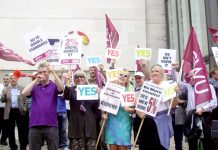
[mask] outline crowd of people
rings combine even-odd
[[[137,110],[132,106],[120,106],[116,115],[98,109],[99,105],[99,99],[93,100],[77,100],[77,86],[80,85],[94,84],[98,85],[96,91],[100,95],[102,89],[107,83],[107,79],[105,74],[103,65],[90,67],[87,74],[81,70],[72,71],[58,70],[54,70],[47,62],[39,64],[37,72],[34,73],[35,76],[27,86],[23,87],[18,84],[19,79],[15,77],[13,73],[3,75],[2,79],[2,84],[0,84],[0,94],[1,98],[0,107],[0,132],[1,134],[0,145],[8,145],[11,150],[17,150],[18,146],[16,142],[15,133],[15,127],[17,125],[20,150],[26,150],[28,144],[30,150],[40,150],[45,143],[49,150],[56,150],[59,148],[62,150],[96,150],[127,150],[131,149],[131,138],[133,137],[140,150],[166,150],[170,148],[170,140],[174,135],[175,147],[176,150],[183,150],[183,136],[187,137],[188,145],[190,150],[197,150],[201,147],[205,150],[213,150],[218,149],[216,136],[211,137],[212,131],[211,129],[213,121],[218,119],[217,103],[218,89],[218,70],[211,70],[209,80],[212,99],[196,107],[195,104],[193,80],[195,73],[193,69],[189,74],[189,82],[182,81],[178,81],[175,89],[177,96],[174,100],[173,107],[170,100],[166,101],[161,101],[155,117],[150,116]],[[146,63],[141,62],[141,70],[136,72],[133,76],[133,81],[131,73],[127,69],[123,69],[112,83],[125,87],[125,91],[135,92],[135,99],[137,100],[143,85],[145,81],[163,88],[171,84],[172,82],[177,81],[177,72],[178,64],[172,64],[172,79],[168,81],[165,76],[163,68],[159,64],[153,65],[150,69]],[[101,132],[101,140],[97,144],[97,140],[102,126],[104,132]],[[112,61],[110,69],[114,69],[115,62]],[[137,140],[135,139],[140,127],[140,132]],[[51,73],[54,80],[49,79]],[[168,112],[172,105],[170,115]],[[139,127],[143,119],[143,125]],[[106,122],[103,127],[102,122]],[[68,130],[67,127],[67,119],[68,121]]]

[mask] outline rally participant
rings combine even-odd
[[[193,86],[197,83],[194,82],[195,71],[194,69],[189,72],[187,78],[189,81],[189,83],[187,83],[179,81],[179,85],[181,92],[187,93],[188,97],[187,107],[186,110],[188,115],[187,116],[185,126],[185,134],[188,138],[188,142],[189,148],[191,150],[198,150],[198,143],[199,139],[202,142],[204,150],[211,150],[212,148],[211,133],[211,113],[213,109],[217,107],[217,100],[215,91],[212,85],[209,85],[211,90],[212,98],[211,100],[205,102],[200,104],[195,107],[194,89],[195,87]],[[172,67],[172,74],[175,82],[176,78],[175,67]],[[199,131],[194,133],[190,132],[187,132],[190,125],[190,131],[193,129],[197,131],[197,130]],[[194,119],[197,118],[199,119]]]
[[[1,140],[0,144],[3,145],[7,145],[7,144],[6,140],[8,136],[7,127],[8,120],[4,120],[4,112],[5,104],[0,101],[0,133],[2,133],[1,136]],[[3,77],[3,82],[4,83],[0,84],[0,98],[2,94],[2,90],[6,87],[8,87],[9,83],[9,75],[7,74],[6,73]]]
[[[18,128],[18,132],[20,147],[21,150],[26,150],[26,149],[28,142],[28,115],[26,114],[27,108],[27,100],[21,93],[21,92],[23,89],[23,87],[17,84],[18,80],[12,73],[8,76],[10,77],[10,86],[7,87],[3,89],[3,93],[1,97],[1,101],[4,102],[5,102],[4,119],[7,120],[8,118],[8,129],[9,145],[12,150],[17,150],[18,146],[17,146],[15,138],[15,126],[16,124]]]
[[[135,111],[135,109],[134,108],[126,107],[119,107],[119,109],[117,115],[109,114],[111,113],[106,114],[104,111],[102,114],[102,119],[105,120],[106,120],[106,124],[105,135],[106,143],[109,144],[110,150],[115,150],[119,149],[126,150],[131,144],[131,131],[132,127],[130,113],[134,113]],[[115,81],[113,82],[117,84],[125,87],[125,91],[133,91],[133,88],[129,82],[130,73],[126,70],[124,69],[119,75],[118,79]]]
[[[145,114],[141,112],[137,111],[137,113],[140,118],[144,118],[144,122],[139,136],[140,143],[139,144],[140,150],[148,149],[159,150],[164,150],[169,149],[170,138],[173,136],[173,132],[172,121],[171,115],[167,115],[168,109],[170,104],[169,100],[164,102],[160,102],[160,104],[158,108],[156,117],[151,117],[148,115],[145,116]],[[151,79],[149,82],[157,85],[160,87],[165,87],[169,85],[169,82],[165,81],[164,76],[164,71],[162,67],[160,65],[156,64],[151,67]]]
[[[77,85],[79,85],[86,85],[87,83],[84,71],[78,70],[74,73],[74,80],[77,80],[76,85],[72,87],[65,87],[64,94],[64,98],[68,100],[70,100],[70,119],[68,131],[68,136],[72,145],[70,150],[80,150],[84,149],[85,150],[95,150],[95,146],[97,137],[96,124],[96,113],[98,106],[98,101],[82,100],[78,101],[77,98],[76,90]]]
[[[58,93],[62,92],[64,87],[61,81],[51,67],[51,66],[46,63],[40,63],[38,69],[38,76],[41,78],[37,78],[28,85],[27,85],[21,93],[25,96],[31,96],[31,107],[30,111],[29,132],[29,148],[32,150],[40,150],[42,145],[42,142],[45,140],[47,144],[48,148],[48,150],[57,150],[58,148],[58,132],[57,109],[56,111],[57,105],[57,99]],[[53,81],[49,80],[49,76],[50,72],[54,75],[55,80],[55,84]]]

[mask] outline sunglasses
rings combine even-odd
[[[75,78],[79,79],[80,78],[84,78],[84,76],[76,76]]]
[[[135,79],[141,79],[143,77],[135,77]]]
[[[129,76],[126,74],[120,74],[120,76],[127,78]]]

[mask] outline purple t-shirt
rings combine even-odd
[[[47,85],[43,86],[40,84],[34,86],[32,91],[31,94],[32,99],[31,103],[30,118],[29,127],[40,126],[52,126],[57,127],[58,123],[57,122],[57,113],[56,109],[57,105],[57,99],[58,91],[57,87],[55,83],[51,81],[49,81],[49,83]]]

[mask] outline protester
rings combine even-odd
[[[104,111],[102,114],[102,119],[105,120],[106,120],[106,126],[105,135],[106,143],[109,144],[110,150],[115,150],[119,149],[126,150],[131,144],[131,131],[132,127],[130,114],[131,112],[131,114],[135,112],[135,109],[133,108],[128,107],[124,106],[126,107],[119,107],[119,109],[117,115],[109,114],[111,113],[106,114]],[[124,69],[119,75],[118,79],[115,81],[113,82],[117,84],[125,87],[125,91],[133,91],[133,88],[129,82],[130,73],[126,70]]]
[[[4,113],[5,103],[2,103],[0,100],[0,129],[1,137],[0,144],[2,145],[6,145],[4,146],[8,145],[6,139],[7,141],[8,136],[8,132],[7,130],[8,124],[8,120],[4,120]],[[9,75],[7,74],[6,73],[3,77],[3,82],[4,83],[0,84],[0,98],[2,95],[2,90],[6,87],[8,87],[9,83]]]
[[[31,96],[32,100],[31,105],[30,115],[29,128],[29,148],[32,150],[40,150],[42,145],[42,142],[45,140],[47,144],[48,150],[57,150],[58,148],[58,138],[57,109],[56,111],[57,105],[57,97],[59,92],[62,92],[64,87],[61,81],[51,67],[51,66],[46,63],[41,63],[38,67],[38,74],[39,78],[37,78],[25,87],[22,93],[25,96]],[[49,76],[50,72],[54,75],[55,83],[53,81],[49,80]]]
[[[134,76],[135,78],[135,85],[134,83],[135,87],[134,85],[135,97],[136,101],[138,100],[140,92],[141,89],[145,80],[144,74],[141,72],[136,72]],[[141,120],[142,119],[137,116],[136,115],[133,123],[134,139],[136,138],[136,135],[138,131]]]
[[[21,92],[23,89],[24,88],[17,84],[18,80],[18,79],[14,77],[12,73],[9,75],[10,79],[10,86],[7,87],[3,89],[3,93],[1,99],[2,102],[5,102],[4,118],[5,120],[9,119],[8,122],[8,127],[9,145],[11,149],[12,150],[17,150],[18,147],[16,143],[15,136],[15,125],[17,125],[18,131],[18,135],[19,139],[20,147],[21,150],[26,150],[26,149],[28,142],[28,123],[27,125],[28,120],[28,116],[26,116],[27,106],[27,100],[23,95],[22,97]]]
[[[212,71],[211,69],[209,83],[210,84],[214,87],[216,94],[217,99],[218,97],[218,70],[213,69]],[[217,107],[213,110],[212,115],[212,119],[214,120],[218,120],[218,107]]]
[[[97,137],[96,124],[96,114],[98,106],[98,100],[91,100],[93,101],[87,100],[79,100],[78,102],[77,98],[76,89],[77,85],[86,85],[87,83],[84,71],[78,70],[74,73],[74,79],[78,80],[78,84],[72,87],[65,87],[64,96],[65,99],[70,100],[70,120],[68,130],[68,136],[71,142],[72,146],[71,145],[71,150],[83,150],[81,149],[88,150],[95,150],[95,146]]]
[[[140,150],[144,150],[148,148],[155,150],[164,150],[169,149],[170,139],[173,135],[173,133],[172,120],[171,115],[167,115],[170,103],[169,101],[164,101],[166,102],[160,102],[160,104],[157,111],[156,117],[153,118],[148,115],[145,116],[145,114],[137,111],[137,113],[140,118],[144,118],[144,122],[139,136],[139,144]],[[167,87],[169,84],[169,82],[165,81],[164,76],[164,71],[162,67],[160,65],[156,64],[151,67],[151,79],[149,82],[157,85],[160,87]]]
[[[217,107],[217,100],[215,91],[212,85],[209,85],[211,90],[212,98],[211,100],[207,101],[196,106],[195,107],[194,88],[195,83],[194,81],[195,71],[194,69],[189,72],[187,78],[189,81],[188,83],[182,82],[181,81],[178,83],[180,88],[181,92],[186,93],[187,93],[188,97],[187,109],[186,109],[188,113],[186,120],[185,127],[185,135],[187,136],[188,140],[189,149],[192,150],[198,150],[199,148],[199,140],[202,142],[204,150],[212,150],[211,129],[211,113],[213,109]],[[176,80],[175,67],[172,67],[172,72],[174,80]]]
[[[63,97],[63,94],[59,94],[57,98],[57,116],[59,132],[59,148],[62,150],[67,150],[67,135],[66,131],[67,119],[67,114],[66,103]],[[63,77],[62,76],[63,72],[61,71],[56,71],[57,74],[59,78],[63,81]]]

